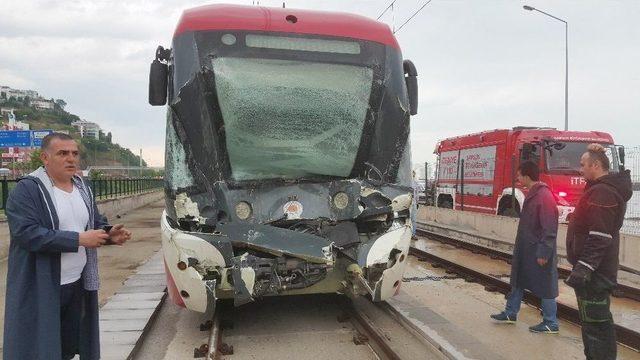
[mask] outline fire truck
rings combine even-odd
[[[403,59],[399,46],[388,25],[357,15],[333,12],[216,4],[185,10],[177,25],[171,49],[158,48],[150,70],[149,101],[151,105],[166,105],[165,208],[161,223],[168,292],[172,302],[198,312],[210,312],[218,299],[232,299],[237,306],[268,296],[325,293],[368,295],[374,301],[386,300],[398,291],[408,257],[413,196],[411,185],[410,116],[417,113],[417,71],[410,61]]]
[[[521,162],[529,160],[536,162],[540,168],[540,180],[549,185],[556,198],[559,211],[559,222],[566,222],[574,211],[578,201],[583,192],[585,181],[580,172],[580,158],[589,143],[598,143],[603,145],[611,162],[611,172],[621,171],[624,164],[624,147],[615,145],[611,135],[600,131],[581,132],[575,131],[560,131],[553,128],[525,127],[516,127],[512,129],[499,129],[440,140],[435,151],[438,157],[434,196],[437,207],[494,214],[508,216],[518,216],[527,191],[523,186],[516,181],[516,170]]]

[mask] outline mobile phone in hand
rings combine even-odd
[[[113,226],[111,225],[105,225],[102,228],[108,235]],[[115,243],[111,240],[110,236],[106,241],[105,245],[112,245]]]

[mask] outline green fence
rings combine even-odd
[[[162,179],[136,178],[131,178],[127,179],[101,179],[91,180],[92,188],[96,199],[106,199],[135,194],[152,190],[162,188],[164,183]]]
[[[157,189],[163,188],[163,179],[137,178],[118,179],[114,178],[112,179],[102,179],[88,180],[92,187],[96,199],[107,199],[131,195]],[[0,210],[4,210],[9,192],[16,186],[17,180],[6,179],[0,179]]]

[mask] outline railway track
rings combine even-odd
[[[509,293],[511,289],[510,283],[499,278],[473,269],[464,265],[453,262],[436,255],[414,247],[410,247],[410,254],[415,256],[420,260],[429,262],[435,267],[443,267],[470,282],[476,282],[485,286],[485,290],[505,294]],[[640,352],[640,333],[620,325],[615,325],[618,343]],[[579,313],[577,309],[568,305],[558,302],[558,317],[580,326]],[[524,298],[525,302],[534,306],[540,309],[540,300],[526,290]]]
[[[336,319],[342,332],[354,334],[351,340],[353,344],[349,358],[356,359],[372,359],[395,360],[411,358],[441,359],[442,355],[430,345],[426,339],[420,339],[402,324],[390,315],[382,320],[380,314],[387,311],[385,306],[379,306],[372,304],[368,299],[351,300],[343,296],[322,296],[330,302],[335,302],[338,308]],[[211,320],[201,325],[201,331],[209,331],[208,342],[194,349],[194,358],[213,360],[254,357],[246,352],[242,355],[240,350],[252,346],[249,342],[256,339],[251,336],[247,337],[229,334],[235,321],[240,328],[244,327],[239,322],[244,320],[235,319],[234,311],[242,312],[242,308],[236,310],[230,303],[218,302],[217,308]],[[260,354],[262,358],[280,358],[281,354],[271,354],[269,348],[263,348],[264,353]],[[389,328],[390,319],[396,323],[394,329]],[[322,346],[330,347],[332,343],[326,342]],[[279,341],[273,341],[272,346],[278,346]],[[342,340],[341,347],[349,342]],[[297,326],[293,320],[292,324],[293,329]],[[315,301],[310,296],[307,301]],[[307,324],[314,320],[306,319]],[[433,352],[433,356],[428,356],[429,352]],[[246,331],[238,328],[237,332]],[[328,353],[326,358],[331,358]],[[265,328],[270,325],[264,324]]]
[[[419,228],[415,232],[431,239],[447,244],[466,249],[475,253],[485,254],[493,259],[499,259],[510,263],[511,261],[512,255],[508,253],[483,246],[459,240],[431,231]],[[613,292],[613,296],[628,298],[636,301],[640,301],[640,289],[638,288],[618,283]],[[558,273],[560,278],[564,278],[568,277],[571,271],[569,269],[558,266]]]

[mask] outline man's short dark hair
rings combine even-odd
[[[41,146],[41,150],[45,150],[49,147],[51,142],[55,139],[64,140],[75,140],[69,135],[64,133],[54,132],[52,133],[47,135],[43,138]]]
[[[522,176],[527,176],[533,181],[538,181],[539,179],[539,174],[540,172],[538,164],[532,161],[526,161],[524,162],[523,162],[519,165],[518,170]]]

